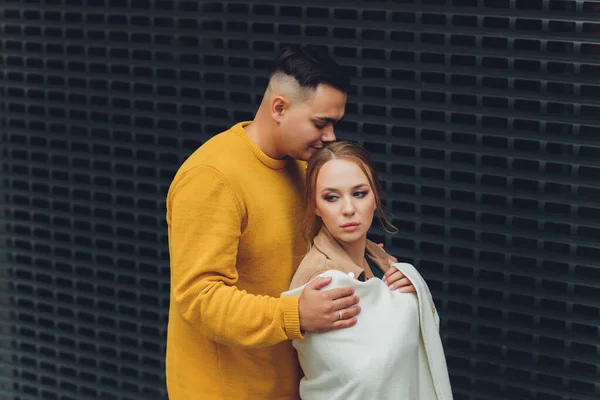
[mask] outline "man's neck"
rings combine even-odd
[[[245,126],[244,129],[250,138],[261,151],[268,156],[274,159],[282,159],[285,157],[277,153],[274,144],[272,128],[261,124],[259,112],[256,117],[250,124]]]

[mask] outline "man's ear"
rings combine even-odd
[[[271,111],[272,117],[276,122],[280,122],[284,113],[284,112],[288,107],[288,101],[285,97],[281,96],[277,96],[273,98],[271,106]]]

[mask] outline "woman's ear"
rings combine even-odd
[[[321,217],[321,215],[318,209],[315,209],[315,215],[318,215],[316,216]]]

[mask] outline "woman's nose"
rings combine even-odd
[[[354,206],[351,200],[349,199],[348,199],[344,201],[344,202],[342,211],[344,215],[352,215],[354,212],[355,211]]]

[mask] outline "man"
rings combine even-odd
[[[334,126],[344,115],[349,81],[342,68],[326,55],[314,48],[288,47],[280,51],[265,94],[253,121],[240,123],[212,138],[193,153],[179,169],[169,190],[167,201],[167,216],[171,265],[171,297],[167,343],[166,367],[168,392],[171,400],[253,399],[268,400],[298,399],[298,383],[302,375],[290,340],[303,338],[303,332],[323,332],[353,326],[360,309],[352,289],[319,290],[330,282],[330,278],[320,278],[309,283],[299,297],[279,297],[288,287],[296,267],[308,250],[302,237],[301,223],[304,211],[304,162],[325,143],[335,140]]]

